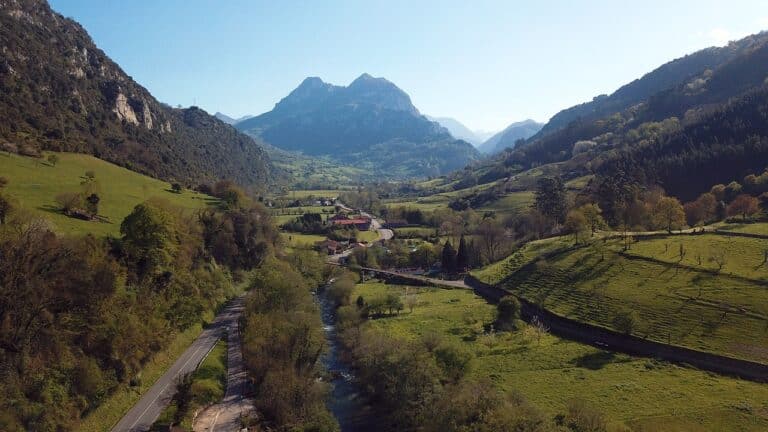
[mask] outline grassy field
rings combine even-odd
[[[572,241],[561,237],[545,239],[530,242],[524,245],[506,258],[479,269],[471,271],[471,274],[483,282],[494,285],[499,283],[514,272],[532,261],[540,255],[563,249],[572,245]]]
[[[223,340],[219,340],[197,370],[192,374],[190,391],[191,401],[190,405],[178,426],[186,430],[192,431],[193,415],[197,409],[210,403],[214,403],[224,395],[226,388],[227,364],[227,343]],[[154,425],[159,430],[166,430],[161,428],[171,426],[178,411],[178,404],[174,401],[163,411]]]
[[[502,285],[517,295],[539,304],[563,316],[618,330],[615,320],[620,316],[630,316],[633,322],[631,333],[648,339],[761,362],[768,362],[768,286],[756,281],[679,266],[671,262],[659,262],[642,257],[643,253],[665,259],[663,239],[637,242],[626,257],[618,253],[620,241],[602,242],[523,267],[506,278]],[[698,244],[688,246],[690,251],[708,249],[709,236],[679,237]],[[499,276],[487,278],[499,280]]]
[[[435,235],[436,230],[434,228],[424,227],[404,227],[400,228],[396,228],[393,230],[396,238],[404,238],[402,239],[417,238],[426,239]]]
[[[305,248],[314,246],[318,242],[322,241],[326,239],[326,237],[322,235],[306,234],[291,232],[282,232],[281,234],[286,243],[287,246],[291,248]]]
[[[0,154],[0,176],[6,177],[10,181],[3,193],[8,195],[18,202],[21,207],[52,221],[57,231],[66,234],[76,234],[91,233],[97,235],[119,235],[119,228],[123,218],[129,214],[136,205],[151,198],[161,198],[178,207],[191,210],[202,208],[213,202],[213,198],[191,191],[185,191],[180,194],[171,192],[168,183],[139,174],[87,155],[68,153],[57,153],[60,160],[55,166],[32,158],[14,155]],[[107,218],[109,223],[83,220],[67,217],[57,210],[55,200],[57,195],[64,192],[80,192],[84,173],[89,170],[94,172],[99,185],[100,193],[99,214]]]
[[[724,263],[721,273],[768,281],[768,241],[761,239],[723,236],[714,234],[705,234],[700,236],[675,236],[638,242],[628,251],[629,254],[656,259],[673,264],[679,264],[704,270],[715,271]],[[766,224],[755,224],[757,228],[766,226]]]
[[[336,198],[340,194],[344,192],[344,190],[336,189],[320,189],[318,190],[292,190],[288,191],[285,195],[279,195],[275,197],[279,198],[302,199],[311,197],[320,198]]]
[[[512,192],[505,195],[498,200],[477,209],[479,211],[493,211],[500,214],[518,214],[524,212],[530,208],[534,201],[534,193],[529,191],[522,192]]]
[[[768,236],[768,223],[724,223],[717,226],[719,230],[736,232],[743,233],[756,234]]]
[[[407,309],[396,316],[368,321],[366,325],[404,339],[414,339],[427,332],[435,331],[464,346],[475,355],[470,374],[476,377],[490,378],[498,387],[507,391],[519,391],[533,404],[549,415],[563,412],[569,399],[582,398],[595,405],[615,423],[623,423],[637,430],[658,431],[719,431],[726,430],[759,431],[768,429],[768,386],[724,377],[660,362],[615,354],[545,334],[539,340],[528,327],[511,333],[483,334],[483,326],[492,320],[495,308],[469,291],[408,287],[375,283],[357,285],[353,297],[373,298],[394,291],[402,294],[417,295],[418,304],[411,314]]]

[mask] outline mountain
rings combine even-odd
[[[2,53],[0,67],[0,145],[27,154],[35,154],[41,150],[51,150],[86,153],[154,177],[191,184],[228,178],[243,184],[262,184],[272,178],[272,168],[268,157],[254,140],[198,108],[173,108],[159,102],[97,47],[83,27],[76,22],[52,11],[47,2],[40,0],[10,0],[0,3],[0,41]]]
[[[453,137],[466,141],[477,147],[485,140],[476,133],[457,120],[449,117],[433,117],[426,115],[425,117],[431,121],[438,123],[449,131]]]
[[[684,124],[690,123],[704,114],[711,112],[729,101],[763,85],[768,74],[768,33],[764,32],[732,43],[724,47],[708,48],[667,63],[642,77],[622,87],[610,96],[599,96],[592,101],[560,112],[536,135],[530,138],[520,149],[516,159],[526,165],[564,161],[572,157],[574,144],[579,141],[594,141],[603,148],[616,146],[630,130],[639,128],[645,123],[658,122],[673,118]]]
[[[526,139],[536,134],[542,128],[543,124],[530,119],[513,123],[503,130],[492,136],[477,147],[482,153],[491,154],[497,153],[506,148],[510,148],[514,147],[516,142],[521,139]]]
[[[253,115],[247,115],[236,119],[229,116],[220,112],[216,112],[213,116],[227,124],[233,125],[239,122],[249,119],[253,117]]]
[[[454,139],[447,129],[421,115],[405,92],[385,79],[363,74],[346,87],[329,84],[316,77],[307,78],[287,96],[277,103],[271,111],[236,124],[238,129],[284,150],[296,151],[313,156],[327,156],[339,162],[368,170],[388,178],[401,178],[441,174],[464,166],[479,157],[479,153],[467,142]]]

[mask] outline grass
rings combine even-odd
[[[479,211],[493,211],[502,214],[518,214],[524,212],[532,206],[534,202],[534,193],[530,191],[525,191],[521,192],[514,192],[508,193],[499,199],[477,209]]]
[[[192,422],[195,411],[205,406],[216,402],[222,398],[225,393],[227,377],[227,343],[223,339],[216,343],[213,349],[201,364],[199,368],[192,374],[190,391],[191,402],[179,425],[183,430],[192,430]],[[178,404],[174,400],[169,406],[165,408],[155,423],[154,428],[170,427],[178,411]]]
[[[416,238],[427,239],[434,236],[437,231],[433,228],[427,227],[405,227],[401,228],[396,228],[393,230],[396,238],[400,238],[407,239]]]
[[[721,273],[768,281],[768,262],[764,262],[768,254],[768,241],[761,239],[738,237],[731,237],[713,234],[706,234],[699,236],[675,236],[638,242],[628,252],[633,255],[657,259],[668,263],[685,265],[704,270],[716,271],[720,266],[712,260],[720,255],[726,260]],[[681,246],[683,254],[681,259]]]
[[[639,430],[706,431],[734,430],[759,431],[768,429],[768,386],[715,375],[666,363],[607,352],[590,346],[546,335],[538,341],[527,326],[513,333],[483,334],[483,325],[491,321],[495,308],[469,291],[408,287],[367,282],[356,287],[353,297],[373,298],[392,291],[417,295],[418,304],[411,314],[407,309],[394,317],[371,320],[366,325],[397,337],[412,340],[429,331],[435,331],[463,346],[475,355],[470,375],[477,378],[488,378],[503,391],[517,391],[550,416],[563,412],[569,399],[582,398],[597,406],[615,423],[623,423]]]
[[[602,242],[523,267],[508,276],[502,285],[517,295],[539,304],[563,316],[609,328],[615,328],[613,321],[618,315],[631,312],[635,322],[631,332],[637,336],[657,341],[760,362],[768,362],[768,287],[763,283],[731,276],[682,267],[670,262],[657,262],[636,256],[662,254],[664,239],[638,242],[632,246],[629,257],[618,254],[620,241]],[[705,250],[713,239],[709,236],[691,236],[672,239],[668,241],[690,241],[689,250]],[[737,242],[746,248],[747,242]]]
[[[3,193],[11,197],[23,208],[51,220],[57,231],[63,234],[82,234],[89,233],[99,236],[118,235],[120,225],[124,217],[128,215],[136,205],[151,198],[163,198],[175,206],[192,211],[206,206],[214,201],[211,197],[191,191],[184,191],[179,194],[171,192],[169,183],[154,179],[87,155],[68,153],[56,153],[60,160],[54,167],[44,161],[16,155],[0,154],[0,175],[10,180]],[[57,195],[64,192],[80,192],[84,174],[88,170],[94,171],[100,187],[99,214],[107,218],[109,223],[82,220],[68,217],[58,211],[55,201]]]
[[[768,223],[724,223],[716,228],[720,229],[719,230],[736,232],[740,233],[744,233],[764,235],[768,236]]]
[[[471,271],[471,274],[482,282],[493,285],[500,283],[507,277],[525,265],[531,262],[536,258],[543,254],[550,253],[571,246],[573,242],[561,237],[538,240],[527,243],[506,258],[486,266],[482,268]]]
[[[122,417],[141,397],[193,342],[198,337],[202,330],[201,324],[197,324],[176,336],[168,347],[155,355],[142,370],[140,386],[134,387],[121,387],[93,411],[85,417],[77,429],[82,432],[101,432],[110,430],[113,425],[119,421]]]
[[[336,198],[340,194],[344,192],[344,190],[336,189],[320,189],[316,190],[292,190],[288,191],[285,195],[279,195],[278,198],[303,199],[311,197],[320,198]]]
[[[305,248],[314,246],[318,242],[322,241],[326,239],[326,237],[322,235],[306,234],[291,232],[282,232],[281,235],[286,242],[286,245],[291,248]]]

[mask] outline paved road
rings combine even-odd
[[[193,427],[193,432],[218,432],[240,431],[240,417],[256,414],[253,401],[245,398],[248,390],[248,381],[241,348],[241,337],[238,322],[230,326],[228,338],[227,369],[228,367],[226,392],[223,401],[204,410],[197,418]]]
[[[124,416],[110,431],[115,432],[143,432],[148,430],[171,400],[174,395],[178,378],[195,370],[200,362],[213,347],[218,339],[225,334],[227,326],[235,326],[244,308],[244,295],[231,301],[213,322],[159,379],[155,383],[147,392]]]

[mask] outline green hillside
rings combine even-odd
[[[693,236],[671,236],[638,241],[624,252],[622,240],[596,241],[590,245],[573,250],[562,249],[569,239],[563,238],[531,243],[506,259],[474,272],[477,277],[490,283],[499,283],[513,293],[564,316],[657,341],[764,363],[768,361],[768,265],[765,261],[766,240],[709,234]],[[540,253],[564,250],[549,259],[540,258]],[[628,316],[632,324],[627,328],[617,323]]]
[[[0,156],[0,176],[7,178],[9,182],[3,192],[13,198],[20,207],[47,218],[53,223],[56,230],[63,234],[71,234],[118,235],[121,221],[136,205],[149,199],[163,199],[176,206],[190,211],[202,208],[214,202],[214,198],[193,191],[171,192],[170,184],[128,170],[88,155],[69,153],[56,153],[59,159],[55,166],[44,160],[3,153]],[[93,171],[100,191],[99,215],[103,216],[109,222],[87,221],[66,216],[57,209],[56,196],[65,192],[80,192],[86,171]]]

